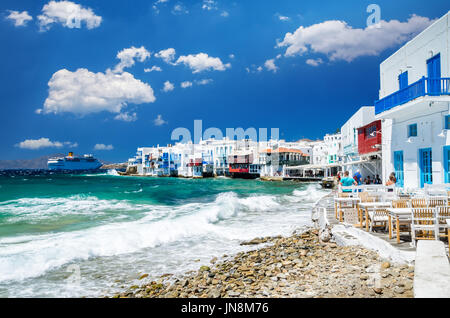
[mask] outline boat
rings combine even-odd
[[[331,189],[335,188],[337,185],[337,181],[335,177],[326,177],[322,179],[321,184],[322,188]]]
[[[69,152],[68,156],[64,157],[50,158],[47,164],[49,170],[57,170],[74,171],[95,170],[99,169],[102,165],[98,160],[91,155],[85,155],[81,157],[79,156],[74,156],[73,152]]]

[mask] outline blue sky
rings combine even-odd
[[[193,131],[194,119],[203,119],[203,127],[234,128],[280,128],[281,138],[295,140],[305,137],[315,139],[337,130],[361,105],[372,105],[379,91],[379,64],[411,37],[450,9],[447,1],[385,1],[376,1],[381,9],[382,28],[375,32],[366,29],[367,7],[373,1],[232,1],[120,0],[78,0],[61,2],[3,0],[0,4],[0,39],[1,43],[0,108],[0,159],[24,159],[59,152],[93,153],[104,160],[121,161],[133,155],[137,146],[149,146],[169,143],[172,130],[178,127],[185,127]],[[170,48],[176,51],[171,60],[163,58]],[[66,5],[73,20],[65,20]],[[161,71],[145,72],[153,67],[159,67]],[[163,91],[165,86],[174,90]]]

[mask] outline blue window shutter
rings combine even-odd
[[[406,71],[402,73],[398,76],[399,86],[399,88],[400,90],[405,88],[408,87],[408,71]]]
[[[423,149],[420,149],[419,151],[420,179],[420,187],[423,188],[425,183],[426,184],[432,184],[433,182],[432,169],[432,152],[431,148],[427,148]]]
[[[444,146],[443,149],[444,156],[443,160],[443,164],[444,176],[445,183],[449,183],[450,181],[450,146]]]
[[[397,151],[395,152],[394,153],[394,168],[398,186],[400,187],[404,187],[404,166],[403,155],[403,151]]]

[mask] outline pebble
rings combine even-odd
[[[360,298],[379,297],[393,298],[398,297],[413,297],[413,267],[392,264],[386,261],[382,261],[377,253],[358,246],[339,246],[334,243],[320,242],[318,230],[309,230],[303,233],[296,232],[291,237],[274,237],[258,238],[240,244],[245,245],[253,245],[266,244],[253,251],[239,253],[233,256],[211,259],[210,266],[203,265],[196,271],[187,272],[183,277],[172,278],[171,284],[164,280],[148,283],[144,286],[131,286],[126,292],[114,295],[115,298],[130,297],[169,298],[270,297],[356,297]],[[378,274],[381,266],[382,271],[379,276],[379,285],[372,287],[374,276]]]

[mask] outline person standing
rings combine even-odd
[[[349,172],[347,171],[344,172],[344,176],[340,181],[340,185],[345,187],[354,185],[356,186],[358,185],[356,181],[352,178],[349,177]],[[343,189],[343,192],[350,192],[353,190],[349,189]]]
[[[360,174],[360,170],[356,170],[358,171],[354,174],[353,179],[356,181],[357,185],[361,185],[362,183],[362,175]]]

